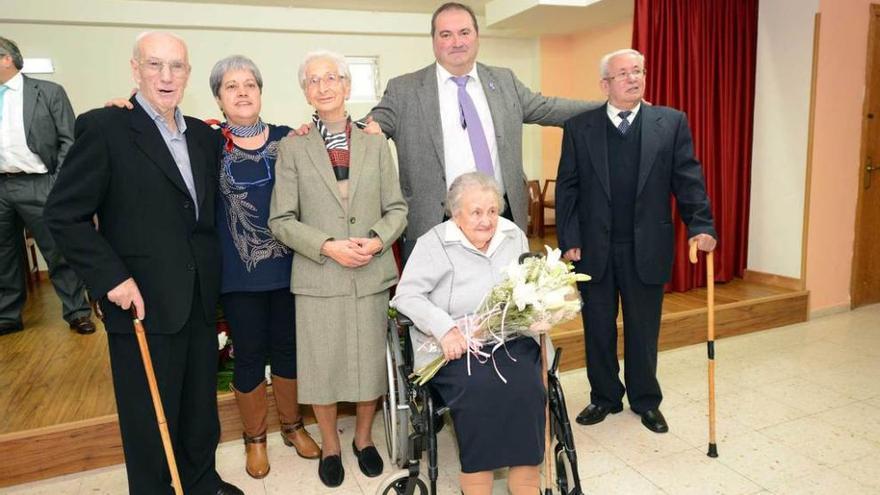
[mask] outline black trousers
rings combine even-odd
[[[270,291],[252,292],[234,292],[221,295],[221,302],[225,316],[229,324],[235,356],[235,366],[233,376],[233,384],[238,391],[246,393],[251,391],[265,379],[264,369],[268,358],[273,374],[287,379],[296,379],[296,353],[294,297],[287,287]]]
[[[663,296],[663,284],[643,284],[636,271],[633,247],[632,243],[612,244],[609,264],[603,276],[598,280],[578,284],[584,299],[582,311],[584,326],[588,377],[591,387],[591,403],[609,408],[621,405],[624,393],[627,393],[631,409],[638,414],[659,407],[662,400],[662,393],[656,377],[657,351]],[[619,378],[619,366],[617,356],[617,317],[620,303],[622,303],[624,334],[625,388]]]
[[[147,339],[184,491],[187,495],[216,494],[220,480],[215,468],[215,455],[220,433],[217,405],[216,378],[218,357],[217,340],[214,322],[205,321],[197,282],[189,321],[175,334],[148,334]],[[129,333],[109,333],[108,338],[112,373],[130,493],[147,495],[172,494],[171,481],[136,337]],[[148,306],[145,321],[149,320],[150,315]]]

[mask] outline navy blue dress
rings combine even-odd
[[[220,239],[222,260],[221,305],[230,330],[235,351],[234,387],[244,393],[251,391],[265,379],[265,364],[270,362],[272,374],[289,379],[297,378],[294,298],[289,289],[293,252],[275,239],[268,226],[271,196],[275,180],[275,166],[280,142],[290,131],[290,127],[269,125],[267,142],[259,149],[244,149],[234,145],[229,149],[225,147],[221,155],[217,217],[217,231]]]
[[[509,466],[536,466],[544,460],[545,403],[546,395],[541,373],[540,347],[533,338],[521,338],[506,343],[507,351],[499,349],[494,353],[495,365],[507,382],[502,381],[490,360],[482,364],[471,357],[471,375],[468,375],[467,356],[447,363],[429,382],[450,409],[459,446],[459,454],[462,473],[470,473],[492,470]]]

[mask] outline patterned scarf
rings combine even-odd
[[[331,133],[316,112],[312,115],[312,120],[325,143],[335,177],[338,181],[347,180],[349,177],[350,155],[349,145],[350,141],[352,120],[348,116],[344,131],[337,133]],[[358,128],[362,129],[367,125],[362,122],[356,121],[354,123]]]

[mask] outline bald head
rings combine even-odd
[[[187,51],[187,47],[185,41],[180,37],[170,32],[154,31],[146,31],[138,35],[133,46],[133,54],[132,56],[134,60],[141,60],[143,53],[142,47],[144,43],[157,42],[155,41],[175,42],[179,44],[186,53]]]

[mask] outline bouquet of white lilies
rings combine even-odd
[[[500,378],[506,383],[494,362],[494,351],[504,347],[506,341],[523,336],[534,337],[547,332],[555,325],[568,321],[578,316],[581,308],[581,301],[575,282],[591,280],[588,275],[575,273],[570,262],[562,260],[560,250],[545,246],[547,252],[545,257],[529,256],[521,262],[514,261],[504,269],[507,278],[489,291],[474,313],[461,318],[458,323],[468,345],[468,372],[472,356],[482,364],[491,359]],[[447,362],[442,354],[420,370],[415,371],[416,383],[422,385],[428,382]]]

